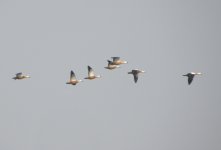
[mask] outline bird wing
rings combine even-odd
[[[121,57],[110,57],[114,60],[112,61],[115,62],[121,59],[119,58]]]
[[[16,77],[21,77],[22,76],[22,72],[20,72],[16,74]]]
[[[95,76],[95,74],[93,70],[89,65],[88,67],[88,76]]]
[[[108,61],[108,65],[110,65],[112,62],[113,61],[107,60]]]
[[[71,70],[70,76],[70,80],[73,81],[77,80],[76,79],[75,73]]]
[[[195,75],[191,75],[189,76],[188,77],[188,84],[190,85],[192,83],[194,76]]]
[[[138,79],[138,74],[133,74],[134,78],[134,82],[137,83]]]

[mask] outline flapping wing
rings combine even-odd
[[[20,72],[16,74],[16,77],[21,77],[22,76],[22,72]]]
[[[115,62],[121,59],[119,58],[121,57],[110,57],[114,60],[112,61]]]
[[[188,84],[190,85],[192,83],[194,76],[193,74],[192,76],[188,76]]]
[[[138,79],[138,74],[133,74],[134,78],[134,82],[137,83]]]
[[[93,70],[89,65],[88,67],[88,76],[95,76],[95,74]]]
[[[76,79],[75,73],[71,70],[70,76],[70,80],[73,81],[77,80]]]
[[[108,61],[108,65],[110,65],[112,62],[113,61],[107,60]]]

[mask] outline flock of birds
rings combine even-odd
[[[105,67],[104,68],[111,70],[115,69],[120,67],[120,65],[125,64],[128,62],[124,60],[119,59],[121,58],[119,57],[110,57],[113,59],[112,61],[108,60],[108,65]],[[83,81],[77,79],[75,74],[73,70],[71,70],[70,75],[70,80],[65,84],[75,85]],[[100,75],[96,75],[93,69],[89,66],[88,67],[88,76],[83,79],[87,79],[92,80],[98,78],[102,77]],[[132,74],[134,78],[134,82],[137,83],[138,79],[138,75],[145,72],[144,70],[134,69],[132,71],[128,72],[128,74]],[[191,72],[184,75],[182,76],[187,76],[188,78],[188,84],[190,85],[192,83],[193,79],[196,75],[201,75],[203,74],[199,72],[197,73]],[[14,78],[13,76],[13,79],[18,80],[29,78],[31,77],[28,75],[23,75],[21,71],[19,74],[18,72]]]

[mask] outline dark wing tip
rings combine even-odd
[[[94,71],[93,70],[89,65],[88,67],[88,72]]]

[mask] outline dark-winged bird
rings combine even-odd
[[[202,75],[202,73],[198,72],[200,73],[189,72],[191,73],[188,73],[182,76],[187,76],[188,78],[188,84],[190,85],[192,83],[193,79],[195,76],[196,75]]]
[[[129,74],[133,74],[134,78],[134,82],[137,83],[138,79],[138,75],[141,73],[144,73],[146,71],[135,69],[134,69],[130,72],[127,73]]]

